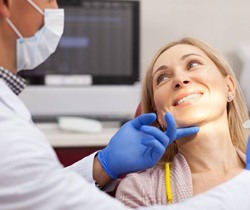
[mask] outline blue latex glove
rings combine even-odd
[[[164,153],[167,146],[177,138],[197,133],[199,129],[197,127],[193,127],[180,129],[176,129],[176,125],[175,121],[173,117],[170,113],[167,113],[165,118],[168,125],[168,131],[165,133],[159,129],[150,125],[156,120],[156,116],[153,112],[148,114],[143,114],[136,118],[124,124],[112,138],[108,145],[102,150],[98,154],[98,158],[103,167],[109,176],[115,179],[120,175],[127,173],[133,172],[146,169],[151,167],[155,165],[160,159]]]
[[[249,170],[250,170],[250,135],[248,138],[248,141],[246,153],[246,169]]]
[[[173,116],[170,112],[167,112],[164,117],[167,125],[167,130],[165,133],[169,139],[166,147],[174,141],[180,138],[191,135],[196,134],[199,130],[199,128],[197,127],[179,128],[177,130],[175,120]],[[154,136],[156,135],[158,128],[151,126],[145,126],[145,125],[141,127],[141,130],[148,134],[150,134]]]

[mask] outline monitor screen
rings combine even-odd
[[[65,9],[65,24],[64,33],[60,41],[57,49],[55,53],[51,55],[47,61],[40,65],[33,71],[26,70],[20,72],[21,76],[25,77],[30,84],[46,84],[46,78],[54,76],[60,76],[75,75],[75,78],[83,76],[90,78],[91,84],[132,84],[139,80],[139,1],[109,0],[58,0],[59,7]]]

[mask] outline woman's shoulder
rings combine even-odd
[[[140,172],[128,174],[120,183],[117,189],[116,193],[116,197],[126,205],[130,207],[135,208],[142,206],[147,206],[159,204],[167,204],[166,191],[166,182],[165,165],[161,166],[157,166]],[[185,158],[182,154],[178,153],[170,164],[171,178],[171,184],[173,196],[173,201],[180,201],[186,199],[192,195],[192,181],[190,169]]]
[[[135,208],[142,206],[146,206],[153,205],[161,203],[166,203],[165,192],[165,173],[164,168],[157,166],[140,172],[128,174],[120,183],[117,189],[116,193],[116,197],[126,205],[130,207]]]
[[[122,179],[119,185],[119,186],[126,185],[124,186],[130,185],[134,186],[137,190],[138,188],[139,187],[144,187],[146,188],[151,187],[159,182],[159,180],[164,180],[165,174],[165,172],[164,167],[159,166],[155,166],[155,167],[142,171],[128,174],[125,178]]]
[[[128,174],[122,181],[123,182],[133,182],[133,184],[139,183],[144,186],[145,186],[145,183],[152,185],[156,184],[156,182],[159,182],[159,179],[163,179],[164,181],[165,173],[164,167],[160,166],[156,166],[151,168],[150,168],[146,170],[135,173]]]
[[[181,153],[177,153],[174,158],[173,162],[171,162],[171,169],[173,173],[178,173],[176,174],[183,173],[183,174],[190,173],[191,175],[191,172],[188,164],[185,158]]]

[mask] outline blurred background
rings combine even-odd
[[[97,150],[104,147],[122,124],[133,117],[140,99],[141,89],[141,81],[153,56],[162,45],[186,36],[194,36],[203,40],[223,53],[229,60],[240,83],[250,109],[250,84],[249,80],[250,68],[250,2],[246,0],[146,0],[135,1],[114,0],[58,0],[59,5],[65,9],[65,30],[56,52],[43,64],[34,71],[21,71],[22,76],[26,77],[28,86],[20,96],[31,112],[37,126],[44,132],[57,154],[62,163],[66,166]],[[71,129],[60,126],[60,117],[76,117],[82,119],[95,120],[94,124],[79,123],[83,121],[68,121]],[[96,131],[96,127],[102,128]]]
[[[250,40],[250,2],[246,0],[211,0],[207,1],[201,0],[169,0],[113,1],[58,0],[59,5],[65,9],[65,28],[64,35],[56,52],[49,61],[41,65],[35,72],[25,71],[21,73],[29,79],[29,86],[20,97],[30,109],[35,119],[40,120],[48,120],[60,116],[81,116],[99,119],[124,120],[132,118],[140,98],[140,82],[153,56],[162,45],[185,36],[194,36],[205,41],[223,53],[229,60],[232,65],[236,75],[240,82],[250,108],[250,86],[248,80],[249,76]]]

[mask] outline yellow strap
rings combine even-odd
[[[168,161],[165,165],[165,174],[166,178],[165,176],[166,180],[166,192],[168,204],[171,204],[172,202],[172,194],[171,189],[170,174],[170,164]]]

